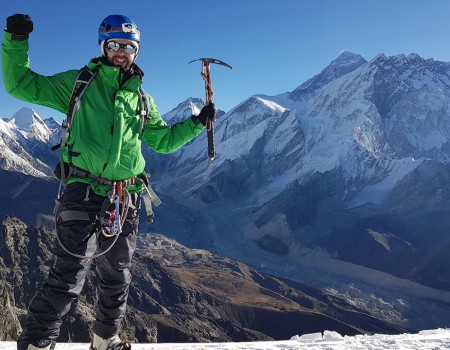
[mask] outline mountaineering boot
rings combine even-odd
[[[131,345],[127,342],[125,342],[121,341],[119,336],[117,335],[113,337],[105,339],[99,336],[94,333],[93,336],[93,340],[91,341],[91,345],[90,350],[129,350],[131,349]]]

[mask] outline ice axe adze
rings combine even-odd
[[[232,69],[232,67],[226,63],[222,61],[216,59],[210,58],[198,58],[188,63],[191,63],[197,61],[202,61],[202,68],[201,75],[205,82],[205,94],[206,96],[205,105],[208,105],[212,103],[213,92],[211,83],[210,66],[211,63],[221,65]],[[206,126],[208,142],[208,155],[211,162],[212,163],[215,157],[214,136],[214,120],[208,118],[206,122]]]

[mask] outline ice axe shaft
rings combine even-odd
[[[191,63],[197,61],[202,61],[202,68],[201,75],[205,83],[205,105],[211,104],[214,93],[212,89],[211,78],[210,65],[211,63],[221,65],[232,69],[232,67],[226,63],[222,61],[216,59],[210,58],[200,58],[188,62]],[[206,126],[208,143],[208,155],[211,163],[213,162],[215,157],[214,134],[214,120],[208,118],[206,122]]]

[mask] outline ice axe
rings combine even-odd
[[[208,105],[212,103],[212,98],[214,93],[212,89],[211,81],[210,66],[211,63],[221,65],[232,69],[232,67],[226,63],[222,61],[216,59],[210,58],[201,58],[190,61],[189,64],[196,61],[202,61],[202,68],[201,75],[205,83],[205,94],[206,96],[205,105]],[[208,143],[208,154],[211,164],[215,158],[214,135],[214,120],[208,118],[206,122],[206,126]]]

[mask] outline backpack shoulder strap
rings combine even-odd
[[[95,77],[97,73],[97,70],[92,71],[86,66],[81,69],[75,82],[69,102],[67,111],[66,118],[62,123],[62,138],[60,144],[52,147],[52,150],[59,148],[61,149],[60,156],[60,179],[61,183],[65,183],[66,179],[65,169],[63,160],[62,151],[64,147],[66,141],[69,136],[71,129],[73,121],[74,116],[76,112],[79,108],[81,104],[81,98],[89,85]]]
[[[148,98],[147,94],[143,88],[141,87],[140,86],[138,90],[141,107],[140,111],[141,115],[142,122],[141,131],[141,135],[143,134],[145,126],[145,122],[148,120],[151,120],[150,110]]]
[[[62,123],[63,137],[60,143],[51,147],[52,151],[63,147],[64,143],[67,138],[71,128],[73,119],[75,112],[80,108],[81,98],[89,84],[94,78],[97,72],[89,70],[87,66],[84,66],[79,72],[74,84],[68,106],[66,113],[66,119],[64,119]]]
[[[97,73],[97,70],[91,70],[86,66],[81,69],[75,82],[69,103],[66,116],[67,116],[66,120],[63,122],[67,125],[63,125],[64,128],[68,129],[68,132],[70,132],[75,112],[79,109],[81,103],[81,99],[84,93],[89,85],[95,77]]]

